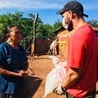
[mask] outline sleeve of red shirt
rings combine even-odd
[[[71,38],[69,42],[69,51],[68,49],[69,53],[69,56],[68,54],[69,57],[68,56],[69,61],[69,66],[74,68],[78,68],[82,67],[83,57],[84,59],[85,45],[85,41],[84,43],[83,39],[80,38],[75,36]]]

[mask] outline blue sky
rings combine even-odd
[[[39,14],[39,18],[41,18],[43,22],[43,23],[47,24],[45,23],[51,24],[51,25],[55,23],[55,20],[56,22],[58,18],[61,22],[62,21],[62,17],[59,15],[55,13],[62,8],[65,4],[66,3],[72,0],[0,0],[0,15],[4,14],[8,12],[11,13],[15,13],[16,11],[20,11],[24,13],[23,16],[24,17],[28,17],[28,14],[32,13],[33,14],[37,14],[37,13]],[[90,16],[87,18],[85,18],[86,21],[94,19],[94,20],[98,20],[98,1],[96,0],[76,0],[79,1],[84,7],[84,13],[88,14]]]

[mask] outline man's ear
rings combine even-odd
[[[72,19],[75,19],[76,18],[76,14],[74,13],[72,13]]]

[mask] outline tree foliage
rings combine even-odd
[[[53,28],[54,26],[54,31],[60,29],[62,27],[62,23],[58,20],[54,23]]]
[[[93,20],[93,19],[87,22],[89,23],[89,24],[94,27],[98,27],[98,20]]]
[[[16,12],[12,14],[13,13],[9,13],[7,12],[6,14],[0,15],[0,39],[4,33],[4,31],[7,26],[12,25],[18,26],[21,30],[23,37],[22,44],[25,43],[26,43],[26,41],[30,42],[33,38],[33,24],[35,16],[35,15],[31,13],[27,15],[29,16],[27,17],[23,17],[23,12]],[[44,24],[41,19],[41,18],[38,17],[37,23],[36,26],[36,37],[43,38],[51,38],[51,39],[55,38],[55,34],[52,32],[54,32],[62,27],[62,23],[58,20],[52,25],[48,24]],[[96,20],[92,20],[87,22],[93,26],[98,26],[98,21]]]

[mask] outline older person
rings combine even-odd
[[[24,50],[21,45],[19,45],[20,42],[22,38],[22,35],[20,29],[16,26],[10,26],[7,28],[7,32],[6,37],[7,35],[7,41],[3,42],[0,46],[0,98],[26,98],[28,97],[24,96],[25,94],[25,92],[24,89],[25,91],[24,84],[25,86],[24,82],[25,84],[24,78],[29,75],[28,74],[27,70],[28,68],[28,63],[26,55]]]

